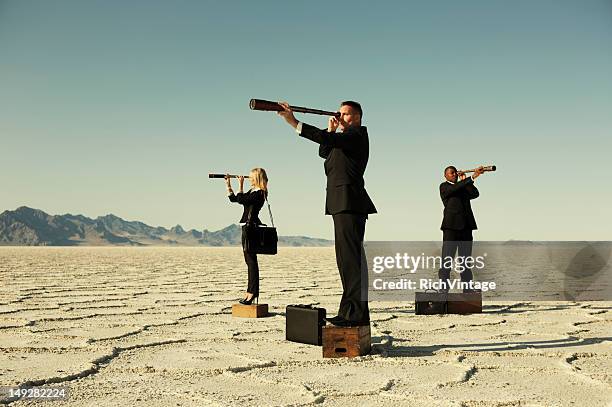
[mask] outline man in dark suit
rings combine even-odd
[[[440,184],[440,194],[444,207],[444,215],[441,227],[443,233],[442,266],[439,272],[439,278],[444,284],[450,277],[450,268],[445,259],[456,257],[454,253],[458,252],[458,256],[464,259],[472,254],[473,237],[472,231],[478,228],[471,207],[470,200],[477,198],[480,194],[474,183],[475,179],[484,172],[483,166],[478,168],[471,177],[467,177],[462,173],[458,173],[454,166],[447,166],[444,172],[446,181]],[[472,281],[473,277],[470,267],[466,267],[461,273],[461,282],[467,282]],[[448,291],[448,286],[444,285],[442,291]]]
[[[334,222],[336,259],[343,287],[343,292],[337,316],[327,320],[333,324],[339,326],[369,325],[369,311],[367,298],[368,276],[363,242],[365,231],[365,225],[368,215],[377,212],[365,189],[363,176],[367,165],[369,153],[369,141],[366,127],[361,125],[362,109],[358,102],[346,101],[341,103],[339,117],[330,117],[327,130],[322,130],[296,120],[288,103],[278,103],[285,109],[279,113],[301,136],[319,144],[319,156],[325,160],[324,167],[327,178],[325,214],[332,216]]]

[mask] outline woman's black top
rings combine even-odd
[[[262,189],[254,191],[250,190],[245,193],[231,194],[228,197],[231,202],[236,202],[244,206],[243,214],[239,222],[242,223],[248,223],[249,211],[251,211],[251,222],[257,224],[263,224],[259,218],[258,215],[265,202],[265,193]]]

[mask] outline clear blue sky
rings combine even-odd
[[[78,213],[93,217],[109,213],[155,225],[215,230],[237,221],[241,210],[227,201],[222,181],[208,180],[208,172],[245,172],[257,165],[269,170],[270,196],[279,232],[333,238],[332,218],[324,216],[324,173],[315,144],[300,138],[274,114],[248,110],[250,97],[287,101],[293,104],[331,110],[344,98],[361,101],[370,135],[371,153],[365,184],[379,211],[367,224],[367,240],[438,240],[442,209],[438,191],[444,166],[452,163],[462,168],[495,163],[499,170],[476,181],[482,196],[473,203],[479,228],[476,239],[611,240],[609,172],[612,132],[612,0],[586,0],[336,2],[106,1],[0,1],[0,211],[27,205],[55,214]],[[327,120],[317,116],[297,117],[322,128]]]

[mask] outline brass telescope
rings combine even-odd
[[[269,111],[283,111],[284,109],[277,102],[258,99],[251,99],[249,104],[250,110]],[[315,114],[331,116],[340,117],[340,113],[309,108],[297,106],[290,106],[291,110],[295,112]]]
[[[224,179],[226,175],[226,174],[213,173],[209,173],[209,178],[216,178],[216,179],[220,178]],[[235,175],[229,174],[229,178],[237,178],[241,176],[239,175]],[[242,176],[246,179],[248,179],[250,177],[248,176]]]
[[[496,167],[495,165],[491,165],[489,166],[483,166],[483,169],[485,172],[496,171]],[[464,173],[462,174],[474,172],[479,169],[477,168],[473,168],[475,169],[461,170],[456,172],[460,173]]]

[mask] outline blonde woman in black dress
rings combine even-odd
[[[239,186],[239,191],[235,194],[232,188],[229,176],[225,176],[229,200],[240,204],[244,206],[243,213],[239,223],[244,224],[250,222],[258,225],[262,223],[258,217],[259,213],[265,202],[268,192],[267,186],[268,182],[267,174],[263,168],[255,168],[250,171],[249,180],[251,187],[247,192],[243,192],[244,177],[238,176]],[[244,298],[239,301],[241,304],[250,305],[259,295],[259,268],[256,254],[247,252],[245,242],[246,237],[243,230],[242,242],[244,257],[248,271],[248,285]]]

